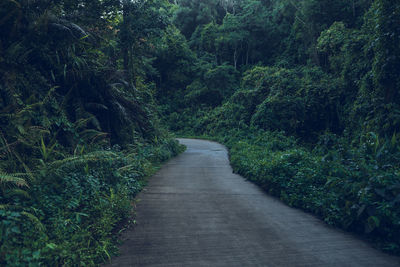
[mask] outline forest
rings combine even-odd
[[[400,2],[390,0],[96,0],[1,0],[0,8],[0,266],[95,266],[108,261],[117,251],[117,235],[132,219],[134,198],[163,162],[185,150],[173,137],[193,137],[219,141],[228,147],[232,166],[235,171],[289,205],[314,214],[329,224],[356,234],[387,253],[400,255],[400,29]]]

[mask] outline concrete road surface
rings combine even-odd
[[[149,184],[138,197],[136,225],[123,234],[124,242],[120,248],[121,255],[114,258],[109,266],[272,266],[358,266],[365,267],[400,266],[400,259],[380,252],[349,234],[332,228],[313,216],[285,205],[278,200],[267,195],[257,187],[240,176],[232,173],[225,147],[215,142],[189,139],[178,139],[187,146],[186,152],[171,160],[150,180]]]

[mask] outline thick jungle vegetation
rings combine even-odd
[[[357,233],[387,252],[400,253],[400,77],[400,2],[388,0],[59,0],[1,0],[0,8],[0,265],[23,266],[96,265],[109,259],[116,250],[114,236],[131,216],[132,200],[159,163],[182,151],[169,132],[182,136],[204,137],[222,142],[228,146],[234,170],[292,206],[314,213],[329,224]]]
[[[173,7],[173,23],[176,28],[165,38],[170,38],[154,63],[159,72],[157,94],[163,116],[171,130],[185,136],[202,136],[220,141],[229,146],[233,169],[290,205],[314,213],[328,223],[359,234],[385,251],[400,254],[400,96],[400,2],[385,0],[235,0],[205,1],[176,0]]]
[[[1,0],[0,8],[0,266],[77,266],[96,265],[109,259],[116,250],[114,236],[131,217],[133,198],[145,183],[145,177],[151,174],[159,163],[178,153],[181,148],[161,126],[154,96],[155,84],[146,76],[154,71],[152,63],[157,42],[162,38],[168,24],[168,11],[160,1],[132,1],[40,0]]]

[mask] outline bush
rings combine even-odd
[[[256,112],[252,117],[251,124],[260,128],[268,130],[277,130],[284,131],[290,133],[295,133],[299,131],[304,124],[305,116],[305,106],[302,99],[299,97],[292,97],[288,96],[278,97],[272,96],[274,97],[269,97],[263,101],[263,103],[259,105]]]

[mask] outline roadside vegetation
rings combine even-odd
[[[392,1],[378,0],[332,1],[328,0],[278,1],[245,0],[240,1],[178,1],[174,15],[174,24],[182,33],[179,55],[181,64],[193,65],[192,69],[169,68],[171,80],[164,79],[160,87],[159,97],[166,124],[180,136],[200,136],[220,141],[229,147],[231,160],[234,170],[288,204],[315,214],[329,224],[357,233],[385,251],[400,254],[400,109],[399,102],[400,74],[400,32],[397,26],[400,22],[400,5]]]
[[[146,182],[145,178],[154,172],[159,164],[182,151],[177,142],[161,127],[156,104],[153,97],[154,85],[145,75],[151,59],[148,55],[152,42],[159,37],[165,27],[162,16],[154,20],[153,13],[159,9],[155,2],[141,3],[126,3],[122,6],[119,1],[93,1],[1,0],[0,5],[0,266],[92,266],[109,260],[116,251],[116,234],[132,217],[134,198]]]

